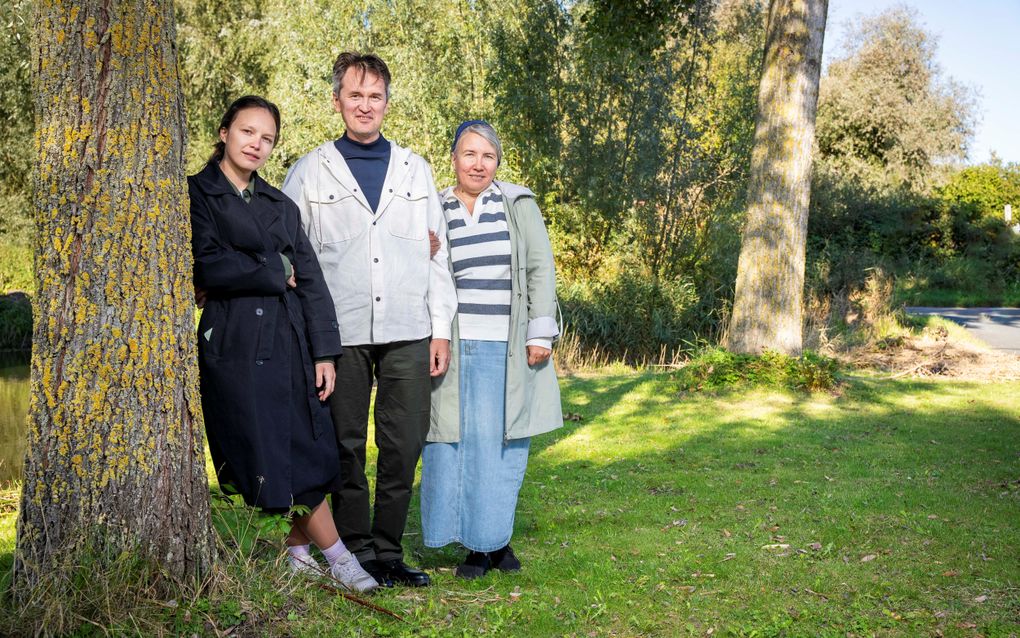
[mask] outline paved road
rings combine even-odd
[[[971,334],[985,342],[994,349],[1020,354],[1020,308],[946,308],[924,307],[907,307],[907,313],[917,315],[937,315],[964,326]]]

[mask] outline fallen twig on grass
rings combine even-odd
[[[318,586],[322,589],[336,594],[357,604],[372,610],[392,617],[400,621],[405,622],[405,620],[401,615],[341,589],[328,583],[318,583]]]

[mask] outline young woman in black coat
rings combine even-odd
[[[339,469],[336,442],[326,400],[335,388],[334,358],[342,352],[334,307],[316,258],[301,227],[298,208],[283,193],[265,182],[256,172],[265,163],[277,140],[280,121],[278,108],[263,98],[247,95],[235,101],[224,114],[214,155],[202,171],[189,177],[196,291],[205,304],[198,330],[201,394],[208,441],[219,481],[240,493],[248,504],[268,512],[286,512],[296,505],[306,506],[311,512],[295,517],[287,541],[290,566],[295,573],[320,571],[308,548],[313,541],[328,560],[331,574],[347,587],[364,592],[379,586],[341,543],[324,495],[337,484]]]

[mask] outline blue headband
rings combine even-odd
[[[492,127],[485,120],[477,119],[464,121],[457,128],[451,147],[451,153],[455,152],[457,143],[465,130],[472,125],[481,124]]]

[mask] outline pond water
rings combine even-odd
[[[29,403],[29,381],[30,371],[28,354],[15,355],[0,353],[0,487],[14,480],[20,480],[26,448],[26,422]]]

